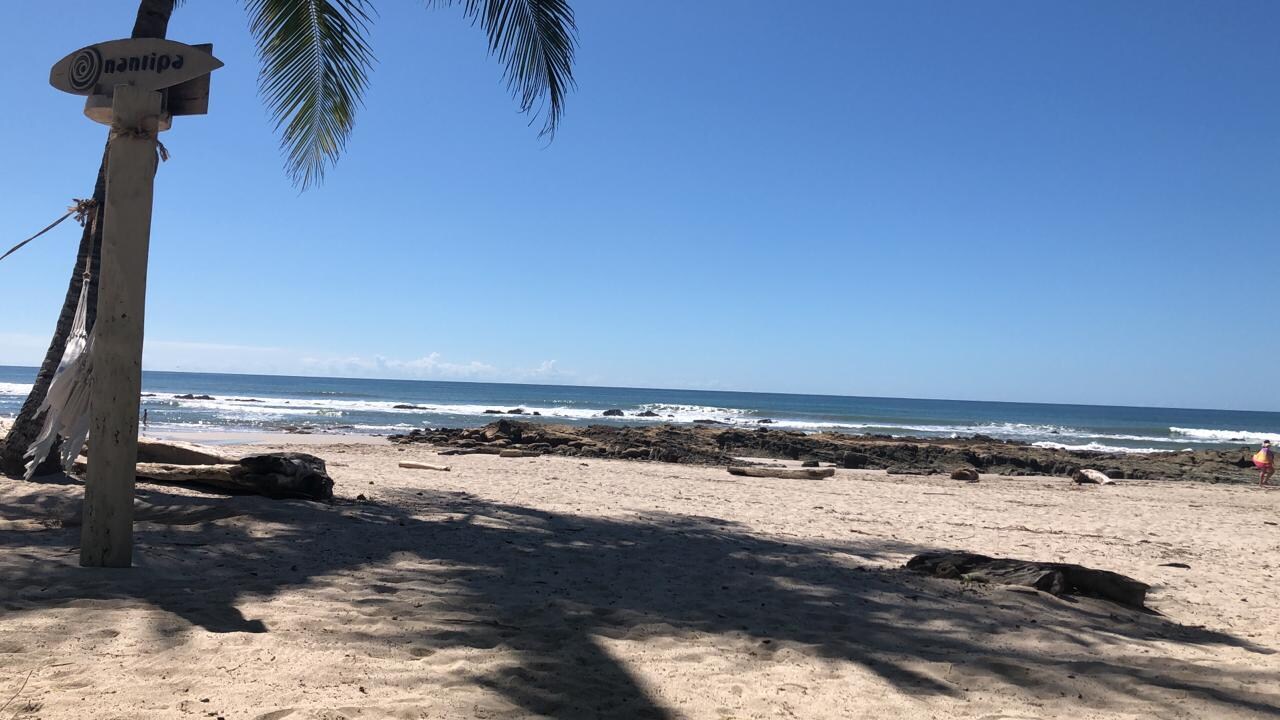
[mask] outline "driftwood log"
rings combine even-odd
[[[820,479],[834,476],[835,468],[778,468],[729,466],[728,471],[731,475],[740,476],[791,479]]]
[[[180,465],[203,465],[236,464],[240,461],[238,457],[219,452],[214,448],[178,441],[162,441],[142,437],[138,438],[138,452],[137,463],[154,463]]]
[[[269,453],[249,456],[227,463],[187,464],[152,462],[139,462],[136,466],[137,479],[155,482],[203,486],[236,493],[255,494],[278,499],[293,498],[325,501],[333,499],[333,482],[322,459],[305,453]],[[86,466],[81,460],[76,466],[77,471],[83,472]]]
[[[1104,473],[1100,471],[1092,469],[1078,469],[1072,475],[1072,480],[1078,484],[1100,484],[1104,485],[1113,483],[1112,479]]]
[[[908,560],[906,567],[913,571],[937,577],[1031,587],[1057,596],[1074,595],[1099,598],[1137,609],[1146,610],[1145,597],[1150,586],[1132,578],[1109,571],[1093,569],[1074,564],[1003,559],[970,553],[952,552],[938,552],[918,555]]]
[[[451,471],[451,467],[446,465],[438,465],[413,461],[402,461],[398,463],[400,468],[426,470],[441,471],[446,472]]]

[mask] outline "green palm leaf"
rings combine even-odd
[[[374,59],[365,37],[372,12],[368,0],[245,0],[262,65],[259,76],[260,89],[282,135],[287,169],[295,184],[305,189],[322,180],[326,169],[336,161],[349,138]]]
[[[573,11],[566,0],[464,0],[464,14],[482,25],[488,35],[490,50],[505,66],[505,75],[508,86],[519,103],[522,112],[534,112],[545,98],[546,103],[545,122],[540,136],[553,136],[563,114],[566,95],[574,86],[572,67],[576,45],[576,28]],[[428,7],[454,4],[459,0],[426,0]]]

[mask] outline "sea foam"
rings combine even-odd
[[[1210,443],[1228,443],[1235,442],[1257,444],[1264,440],[1269,440],[1274,443],[1280,443],[1280,433],[1248,430],[1225,430],[1192,428],[1170,427],[1169,430],[1172,435],[1195,442]]]

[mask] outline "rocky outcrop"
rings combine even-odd
[[[1072,476],[1078,469],[1096,470],[1111,478],[1195,480],[1209,482],[1244,482],[1250,479],[1243,469],[1252,467],[1249,450],[1209,450],[1145,454],[1101,453],[1045,448],[984,437],[953,439],[927,439],[821,433],[811,434],[760,427],[746,429],[737,427],[657,424],[638,427],[553,425],[502,419],[483,428],[422,430],[390,437],[396,443],[427,443],[444,447],[465,448],[491,444],[498,447],[517,447],[570,456],[634,459],[726,466],[734,456],[816,461],[849,469],[878,469],[901,473],[949,475],[962,467],[989,474]]]
[[[624,411],[620,409],[607,409],[601,414],[605,417],[620,417],[624,416]]]
[[[1145,583],[1117,573],[1066,563],[1042,562],[994,558],[971,553],[942,552],[917,555],[907,562],[906,567],[912,571],[937,577],[975,582],[1025,586],[1058,596],[1071,595],[1095,597],[1145,611],[1145,595],[1151,587]]]

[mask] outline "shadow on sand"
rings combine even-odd
[[[961,584],[864,566],[864,561],[934,548],[872,539],[825,545],[765,538],[716,518],[649,514],[621,520],[557,514],[457,493],[401,492],[372,503],[313,504],[252,498],[211,499],[172,494],[153,486],[139,486],[136,567],[130,571],[85,570],[75,566],[79,529],[46,522],[75,515],[74,492],[54,497],[38,485],[17,485],[2,513],[10,525],[0,531],[0,547],[18,576],[5,578],[0,617],[90,600],[139,599],[212,632],[272,632],[259,620],[245,617],[238,607],[247,596],[262,598],[291,587],[328,588],[328,600],[349,611],[330,631],[357,649],[376,642],[411,660],[454,647],[507,648],[520,660],[478,680],[527,712],[553,717],[673,717],[601,643],[608,638],[714,636],[765,660],[784,649],[863,666],[908,695],[959,697],[969,681],[1005,684],[1037,697],[1054,698],[1078,692],[1072,675],[1091,678],[1093,693],[1074,702],[1083,708],[1113,709],[1118,702],[1174,707],[1182,696],[1223,709],[1280,716],[1269,673],[1214,669],[1134,648],[1144,642],[1265,650],[1226,634],[1193,628],[1096,601],[1067,602],[1044,596]],[[1021,632],[1078,648],[1072,659],[1033,651]],[[245,523],[217,521],[230,516],[253,516],[270,529],[249,534]],[[358,584],[342,574],[357,568],[374,581]],[[48,530],[13,529],[23,521],[47,523]]]

